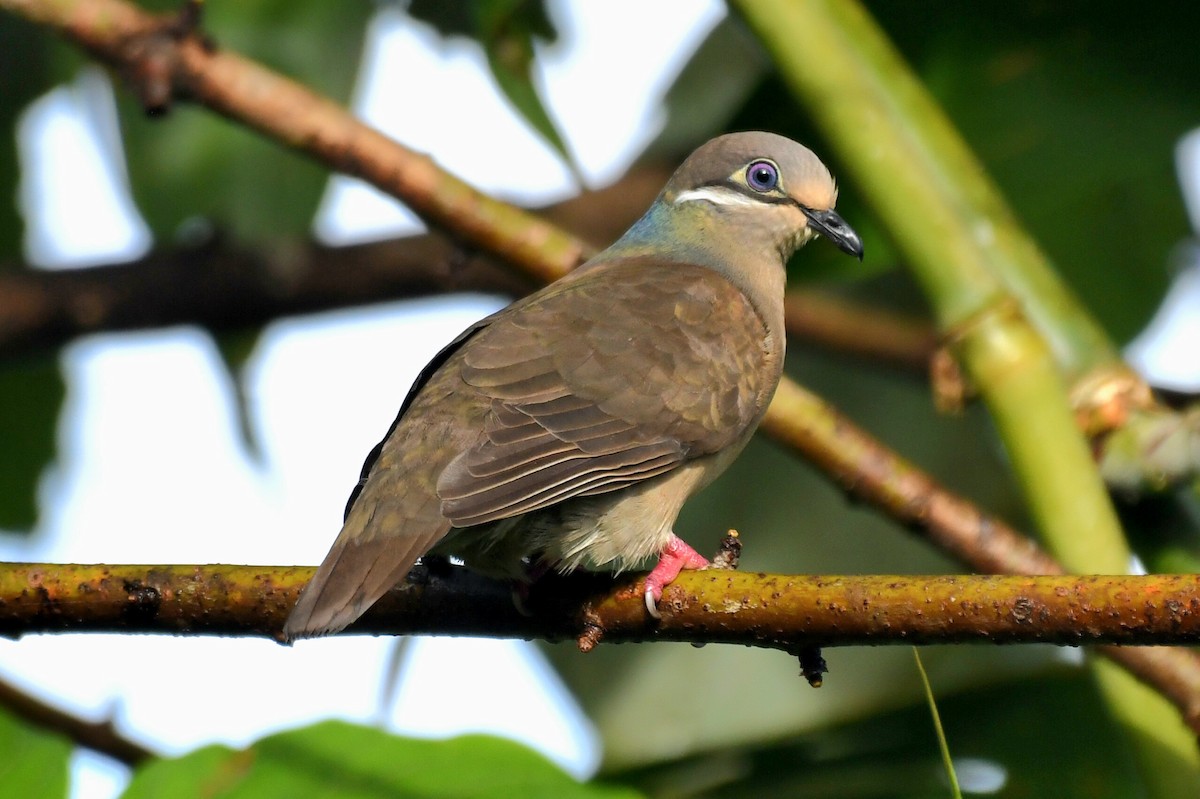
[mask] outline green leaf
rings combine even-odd
[[[433,2],[417,0],[410,5],[409,12],[413,17],[432,24],[443,36],[464,36],[478,42],[484,49],[492,75],[501,91],[521,116],[558,153],[578,181],[584,182],[564,139],[545,106],[533,78],[533,68],[536,56],[534,39],[550,44],[557,38],[557,33],[541,0],[487,0],[470,4]]]
[[[37,489],[43,472],[52,461],[56,451],[56,425],[65,395],[65,385],[56,360],[52,356],[4,363],[0,369],[0,440],[3,444],[3,455],[0,459],[0,529],[15,530],[30,530],[37,521]]]
[[[252,419],[253,401],[248,391],[245,366],[252,356],[261,337],[261,329],[226,332],[213,337],[225,368],[225,373],[236,401],[237,433],[249,460],[262,466],[265,462],[264,448]]]
[[[46,53],[48,37],[29,22],[10,14],[0,15],[0,133],[0,203],[0,265],[10,266],[18,262],[24,233],[24,225],[17,207],[18,164],[16,130],[18,118],[33,99],[50,88]]]
[[[132,93],[122,90],[117,95],[131,185],[139,209],[158,239],[170,239],[185,221],[195,217],[208,218],[218,230],[232,232],[234,238],[260,240],[307,233],[329,175],[325,168],[205,109],[178,103],[165,117],[148,118]],[[347,100],[359,63],[366,24],[374,7],[369,3],[297,3],[280,0],[255,0],[237,3],[206,3],[203,29],[214,38],[217,47],[239,52],[340,101]]]
[[[156,761],[138,770],[123,799],[145,799],[203,797],[207,799],[298,799],[336,796],[343,799],[395,797],[461,799],[508,796],[536,799],[635,799],[639,794],[629,789],[579,783],[538,754],[514,742],[477,734],[439,741],[409,739],[342,722],[332,721],[268,737],[241,751],[213,745],[177,759]]]
[[[0,772],[0,795],[25,799],[62,799],[68,795],[68,761],[72,751],[70,743],[63,738],[11,716],[0,707]]]
[[[1128,8],[1074,1],[1050,5],[989,0],[975,3],[872,3],[872,11],[923,77],[1006,194],[1019,215],[1078,294],[1118,340],[1126,340],[1147,321],[1166,289],[1168,254],[1189,233],[1174,168],[1174,146],[1179,137],[1195,126],[1200,93],[1181,33],[1200,25],[1200,6],[1170,3],[1138,17],[1137,34],[1131,36]]]

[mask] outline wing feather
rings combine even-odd
[[[714,453],[738,439],[761,415],[774,382],[767,374],[779,359],[762,319],[738,288],[710,269],[686,264],[667,265],[632,259],[604,266],[496,320],[472,340],[457,364],[462,381],[492,400],[481,438],[449,462],[436,483],[444,515],[457,527],[481,524],[544,508],[571,497],[615,491],[668,472],[693,457]]]

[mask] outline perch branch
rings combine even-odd
[[[408,581],[393,590],[349,630],[356,633],[427,634],[578,640],[588,628],[599,628],[601,642],[675,641],[729,643],[792,650],[805,645],[924,644],[928,643],[1189,644],[1200,642],[1200,575],[1106,576],[794,576],[745,573],[723,569],[684,572],[663,594],[661,622],[646,615],[637,574],[619,578],[581,572],[566,577],[550,576],[534,585],[526,606],[531,615],[517,612],[508,583],[489,580],[459,567],[428,569],[418,567]],[[192,566],[9,564],[0,566],[0,634],[12,637],[30,633],[103,632],[235,635],[279,638],[283,621],[315,569],[304,567],[196,565]]]

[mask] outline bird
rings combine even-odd
[[[779,134],[752,131],[723,134],[702,145],[683,161],[645,214],[616,242],[562,278],[465,329],[420,372],[385,437],[369,454],[346,508],[343,528],[290,613],[282,631],[286,641],[340,632],[403,579],[422,556],[455,557],[473,571],[521,585],[548,570],[627,570],[658,557],[642,588],[647,612],[656,618],[663,590],[685,569],[705,568],[707,561],[672,530],[684,502],[728,467],[757,427],[783,374],[785,264],[796,250],[818,235],[862,261],[862,240],[834,209],[838,189],[828,169],[810,149]]]

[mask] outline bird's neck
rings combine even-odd
[[[650,257],[707,267],[721,274],[745,294],[772,330],[783,330],[783,295],[786,278],[786,259],[793,249],[759,224],[746,224],[733,215],[705,203],[690,203],[680,206],[668,205],[660,199],[616,242],[593,261],[601,262],[617,258]]]

